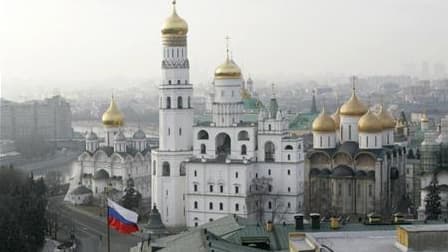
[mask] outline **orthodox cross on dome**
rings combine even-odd
[[[353,94],[355,91],[355,85],[357,81],[357,77],[355,76],[353,76],[351,77],[352,83]]]
[[[227,35],[225,38],[226,42],[226,51],[227,59],[230,59],[229,55],[230,53],[229,47],[230,41],[231,38]]]

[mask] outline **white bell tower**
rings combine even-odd
[[[187,55],[187,39],[188,25],[176,12],[176,2],[173,0],[171,16],[166,19],[162,29],[163,58],[162,63],[162,79],[159,88],[159,148],[152,151],[152,202],[160,211],[162,221],[167,227],[185,226],[185,172],[183,161],[192,156],[193,110],[191,106],[191,101],[193,93],[193,88],[189,80],[189,63]]]

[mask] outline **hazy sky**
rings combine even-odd
[[[243,69],[245,73],[266,78],[304,74],[339,73],[378,74],[401,73],[403,64],[419,64],[423,61],[448,63],[448,0],[228,0],[178,0],[177,11],[189,24],[188,42],[192,82],[210,80],[215,67],[223,61],[225,53],[225,35],[231,36],[231,47],[235,60]],[[170,0],[0,0],[1,58],[1,72],[4,80],[16,78],[45,81],[66,80],[100,80],[118,77],[133,78],[159,78],[161,54],[160,29],[163,22],[170,12]]]

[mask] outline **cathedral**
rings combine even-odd
[[[167,18],[162,28],[163,57],[162,62],[162,80],[159,87],[160,92],[159,109],[159,148],[152,150],[152,203],[159,209],[163,223],[168,227],[190,227],[200,225],[230,214],[257,219],[261,222],[292,223],[294,214],[302,211],[303,203],[304,159],[303,140],[289,133],[288,122],[283,112],[279,108],[274,94],[268,107],[259,111],[257,121],[245,121],[242,97],[244,79],[241,69],[229,54],[229,49],[223,63],[216,68],[212,85],[213,93],[210,120],[194,123],[191,102],[193,87],[189,79],[189,62],[187,54],[187,40],[188,24],[177,14],[174,1],[171,16]]]
[[[394,143],[395,120],[383,105],[376,114],[357,97],[354,77],[352,95],[343,105],[338,108],[334,114],[330,115],[323,109],[318,117],[312,123],[313,143],[313,148],[307,152],[305,164],[305,201],[307,212],[318,212],[325,216],[334,215],[356,215],[361,216],[373,212],[387,214],[399,211],[399,204],[405,194],[405,177],[406,149]]]
[[[117,105],[114,98],[112,97],[109,107],[102,117],[102,121],[105,131],[104,141],[101,141],[97,134],[91,131],[86,134],[85,141],[85,151],[79,156],[75,166],[75,178],[70,187],[66,200],[79,204],[88,202],[77,202],[71,194],[79,191],[88,192],[95,198],[99,198],[104,197],[107,192],[110,197],[120,197],[124,194],[124,190],[129,179],[133,180],[136,190],[141,194],[143,199],[149,200],[151,193],[151,189],[150,185],[151,181],[150,166],[151,162],[150,147],[144,132],[140,129],[135,132],[132,137],[126,137],[123,132],[124,118]]]

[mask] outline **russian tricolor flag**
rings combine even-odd
[[[138,214],[121,206],[112,200],[108,199],[107,203],[108,205],[108,222],[109,226],[113,228],[122,233],[130,234],[139,230],[138,225],[137,227]]]

